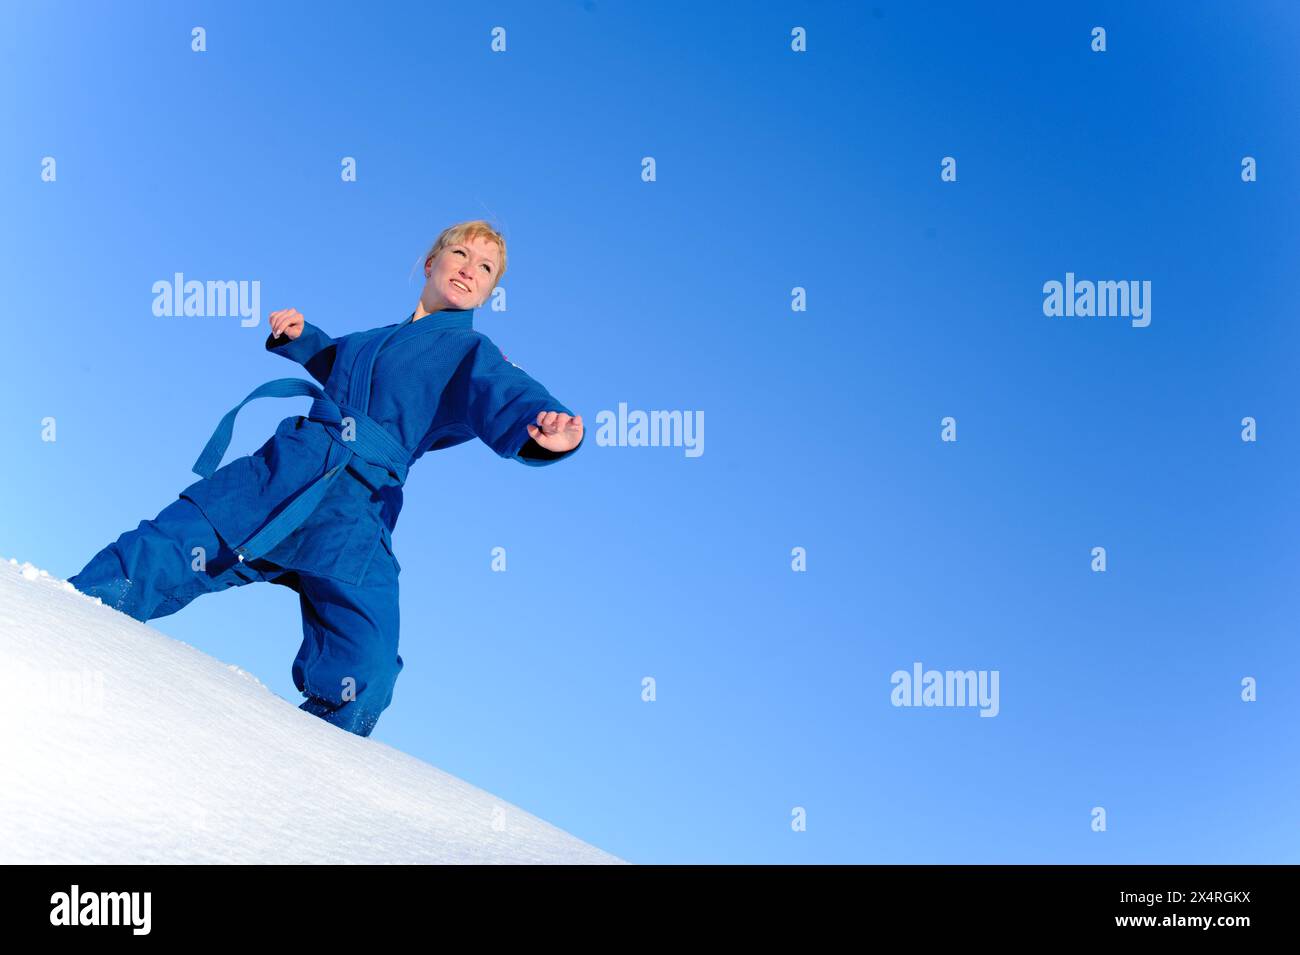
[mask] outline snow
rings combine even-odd
[[[208,863],[621,863],[625,862],[476,787],[371,738],[359,737],[324,722],[271,692],[256,677],[120,613],[31,564],[0,560],[0,660],[6,717],[0,729],[0,863]]]

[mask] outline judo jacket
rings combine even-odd
[[[529,437],[527,429],[541,411],[573,412],[504,355],[488,337],[473,328],[473,309],[445,309],[423,317],[334,338],[306,321],[298,339],[268,337],[265,349],[301,364],[321,386],[299,378],[276,379],[259,386],[223,418],[193,469],[201,478],[179,494],[194,503],[243,561],[261,557],[285,567],[357,585],[380,544],[393,554],[391,536],[402,506],[402,488],[412,464],[428,451],[442,450],[478,437],[498,455],[535,467],[551,464],[576,452],[548,452]],[[218,467],[231,439],[235,417],[246,402],[262,397],[312,396],[310,413],[283,418],[272,437],[255,452]]]

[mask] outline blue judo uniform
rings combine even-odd
[[[199,595],[260,580],[280,584],[299,593],[304,638],[292,668],[294,683],[308,699],[299,707],[357,735],[368,736],[387,705],[403,663],[398,651],[398,565],[391,538],[402,504],[402,488],[411,465],[427,451],[442,450],[478,437],[498,455],[532,466],[549,465],[575,452],[548,452],[529,437],[527,427],[542,410],[574,413],[508,359],[488,337],[474,329],[472,309],[448,309],[335,339],[307,321],[298,339],[267,337],[267,350],[302,364],[323,388],[298,378],[277,379],[258,387],[224,417],[193,469],[202,479],[182,490],[177,501],[100,551],[70,583],[142,622],[173,613]],[[315,398],[308,414],[286,417],[261,449],[219,467],[240,408],[251,399],[300,395]]]

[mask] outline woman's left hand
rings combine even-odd
[[[528,432],[531,438],[544,448],[553,452],[564,452],[574,449],[581,441],[584,433],[581,415],[571,416],[561,412],[549,411],[538,412],[537,423],[528,425]]]

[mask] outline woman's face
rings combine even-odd
[[[437,257],[426,264],[426,284],[422,292],[421,301],[427,311],[433,312],[442,308],[475,309],[482,305],[495,283],[499,266],[499,246],[491,240],[483,237],[475,237],[465,242],[453,243],[442,250]]]

